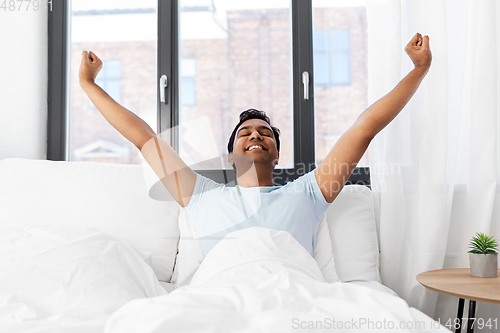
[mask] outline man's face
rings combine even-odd
[[[233,153],[231,153],[229,157],[230,163],[232,159],[237,165],[246,160],[250,161],[249,157],[253,163],[260,163],[272,165],[273,168],[278,162],[279,155],[273,131],[270,126],[266,121],[259,119],[250,119],[241,124],[237,131],[233,145]]]

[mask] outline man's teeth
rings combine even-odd
[[[262,147],[258,146],[252,146],[247,150],[251,151],[250,150],[258,149],[262,149]]]

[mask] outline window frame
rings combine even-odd
[[[291,0],[292,64],[294,168],[286,169],[278,168],[274,170],[275,185],[282,185],[293,180],[315,168],[314,87],[313,44],[313,17],[312,0]],[[68,134],[67,113],[69,97],[67,52],[69,43],[67,27],[68,17],[71,13],[69,0],[61,0],[48,14],[48,50],[49,60],[48,91],[47,160],[66,161],[68,156],[67,148]],[[169,137],[161,137],[179,152],[179,135],[178,131],[180,103],[179,86],[174,84],[179,78],[179,37],[178,32],[179,7],[178,0],[158,0],[157,15],[158,15],[157,82],[164,73],[168,78],[165,103],[160,102],[159,84],[157,88],[157,133],[170,133]],[[235,180],[236,176],[234,170],[197,170],[198,173],[219,182],[228,183]],[[369,167],[357,167],[346,184],[360,184],[370,186]],[[302,74],[306,70],[309,74],[309,99],[304,99],[304,88],[302,82]]]
[[[69,44],[67,30],[67,18],[70,13],[68,4],[68,0],[62,0],[53,6],[51,11],[48,11],[48,77],[47,100],[48,108],[47,131],[47,151],[46,156],[47,160],[60,161],[66,161],[68,156],[67,141],[68,143],[67,105],[69,100],[68,77],[67,50]]]

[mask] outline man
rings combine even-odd
[[[230,189],[199,175],[189,168],[172,148],[164,141],[158,138],[155,133],[145,122],[110,98],[94,81],[103,63],[94,53],[84,51],[79,74],[81,86],[96,107],[113,126],[139,149],[174,199],[184,208],[198,237],[205,237],[202,245],[205,255],[229,232],[249,227],[256,226],[288,231],[313,256],[315,238],[320,219],[330,203],[334,201],[375,135],[393,120],[412,97],[430,68],[432,56],[429,46],[429,37],[417,33],[406,46],[405,50],[414,64],[414,68],[394,89],[363,112],[356,121],[340,138],[324,160],[315,170],[282,187],[274,187],[272,173],[279,160],[279,130],[272,126],[265,114],[256,110],[248,110],[240,115],[240,121],[234,130],[228,145],[229,161],[236,169],[238,186]]]

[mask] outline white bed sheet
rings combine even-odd
[[[419,311],[410,307],[391,290],[375,282],[326,283],[316,263],[306,250],[287,232],[261,228],[250,228],[227,234],[232,240],[218,243],[206,257],[193,278],[191,284],[176,289],[166,296],[131,301],[111,316],[106,325],[106,333],[206,332],[295,332],[299,331],[330,332],[341,325],[344,329],[348,326],[358,332],[389,331],[396,326],[398,332],[449,332],[446,328]]]
[[[352,285],[357,285],[362,286],[376,290],[385,293],[398,297],[400,297],[393,290],[384,285],[377,281],[349,281],[351,282],[347,282],[347,284]]]

